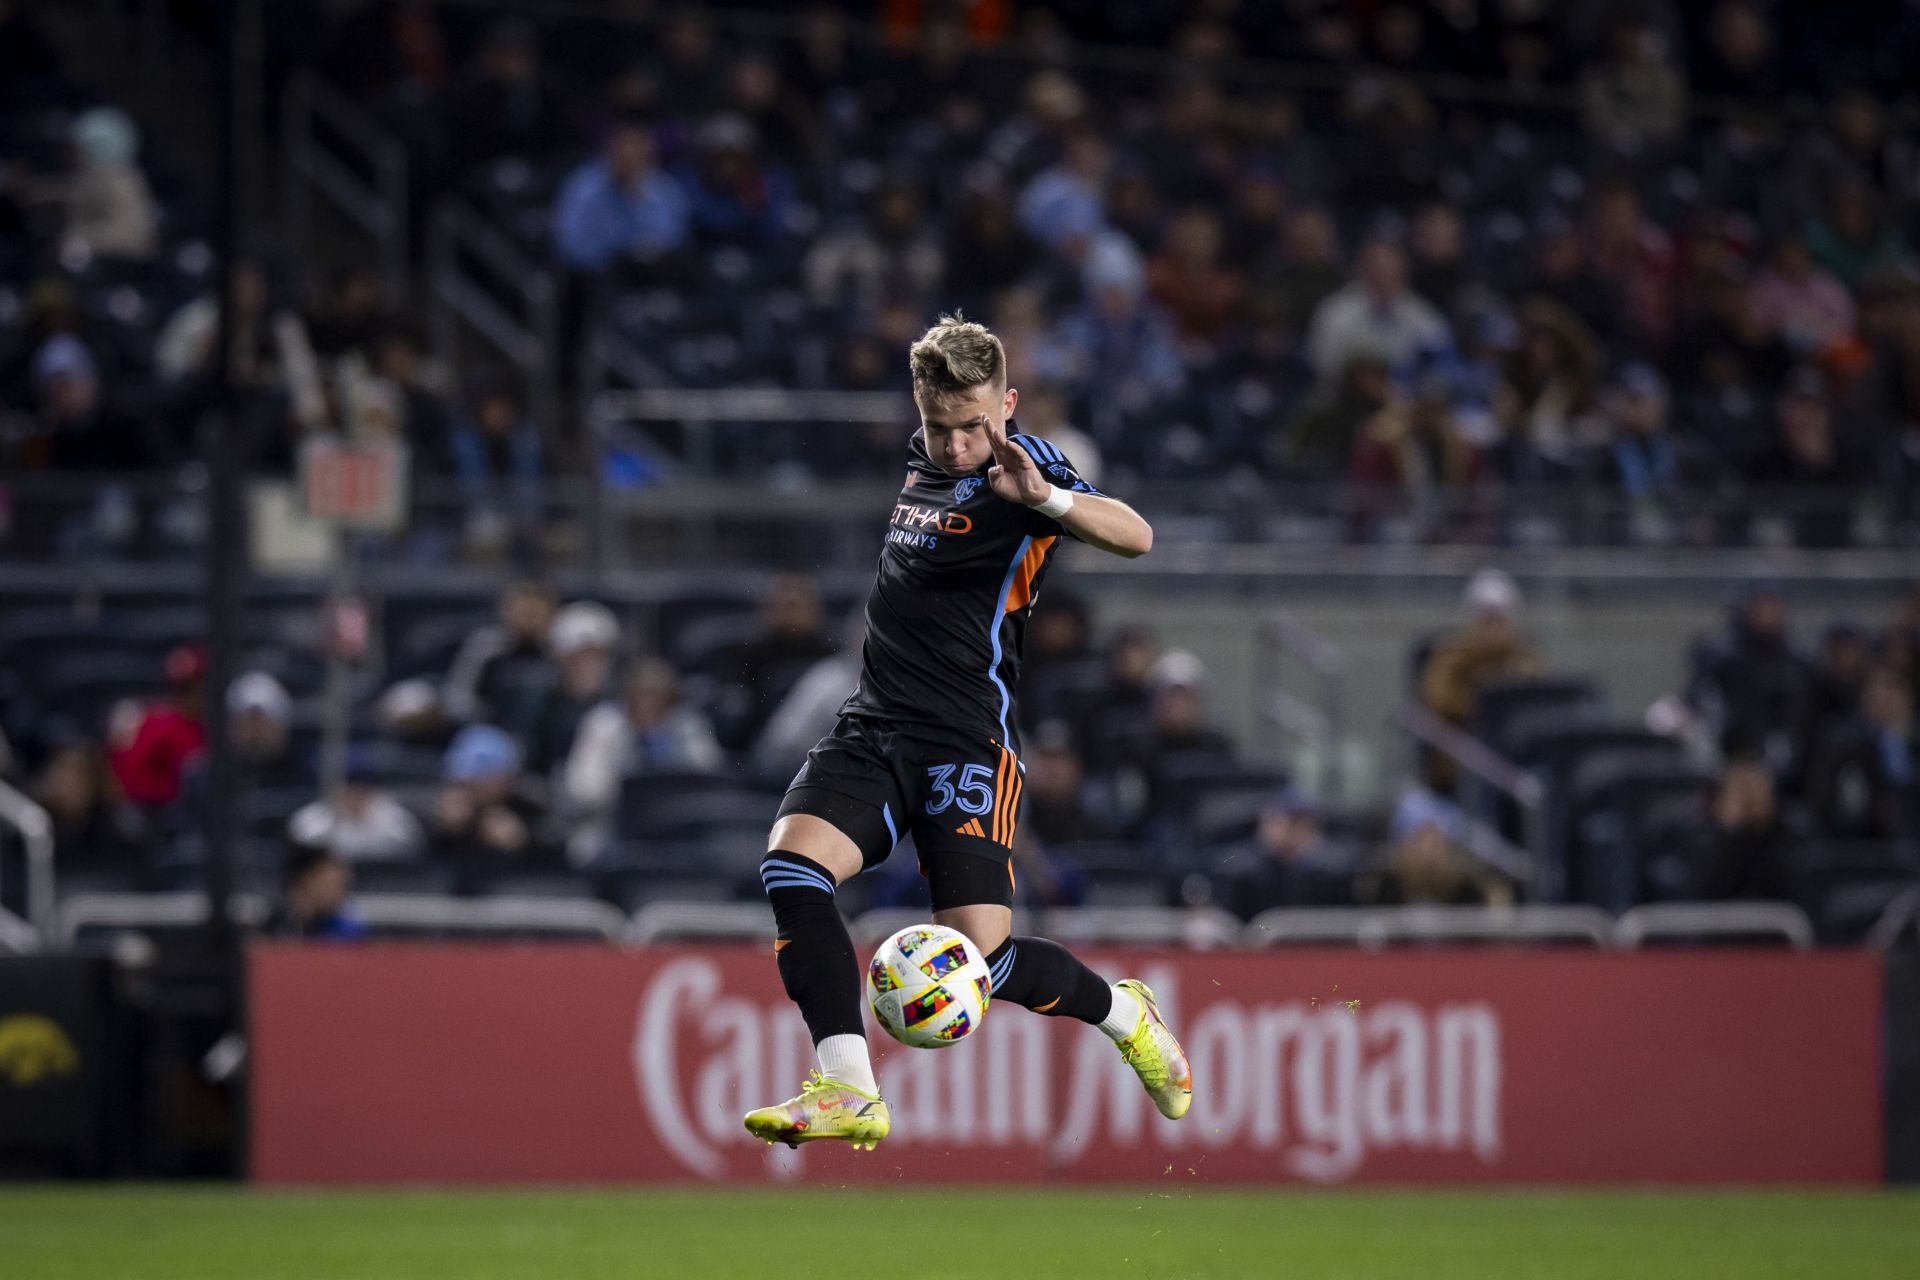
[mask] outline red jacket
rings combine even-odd
[[[202,724],[170,704],[155,704],[147,708],[128,742],[110,751],[110,765],[126,797],[138,805],[155,806],[168,804],[178,796],[184,765],[204,748],[205,734]]]

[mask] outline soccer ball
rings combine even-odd
[[[933,923],[901,929],[879,946],[868,968],[867,987],[870,1006],[883,1028],[899,1042],[915,1048],[938,1048],[953,1045],[979,1028],[989,1002],[991,982],[985,956],[974,943],[959,932]]]

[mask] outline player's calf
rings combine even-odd
[[[995,999],[1013,1002],[1047,1016],[1069,1016],[1096,1026],[1114,1040],[1163,1115],[1174,1120],[1184,1115],[1191,1105],[1192,1083],[1189,1061],[1160,1013],[1149,989],[1137,980],[1126,979],[1111,985],[1059,944],[1041,938],[1010,938],[987,957]]]

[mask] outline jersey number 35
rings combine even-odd
[[[973,815],[985,815],[993,807],[992,768],[978,764],[939,764],[928,768],[929,785],[933,793],[925,808],[927,815],[939,815],[957,804],[960,811]],[[957,786],[953,778],[957,771],[959,777]]]

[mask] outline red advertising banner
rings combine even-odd
[[[768,1149],[741,1130],[744,1110],[792,1095],[813,1061],[807,1035],[761,948],[390,944],[349,946],[259,944],[250,964],[254,1178],[275,1183],[895,1179],[910,1155],[950,1179],[1134,1181],[1177,1175],[1226,1182],[1590,1182],[1867,1183],[1881,1178],[1880,967],[1869,954],[1272,951],[1094,953],[1088,959],[1109,976],[1142,976],[1155,990],[1193,1058],[1196,1094],[1187,1119],[1161,1120],[1112,1046],[1095,1028],[999,1005],[971,1038],[943,1051],[910,1051],[871,1031],[894,1131],[877,1152]]]

